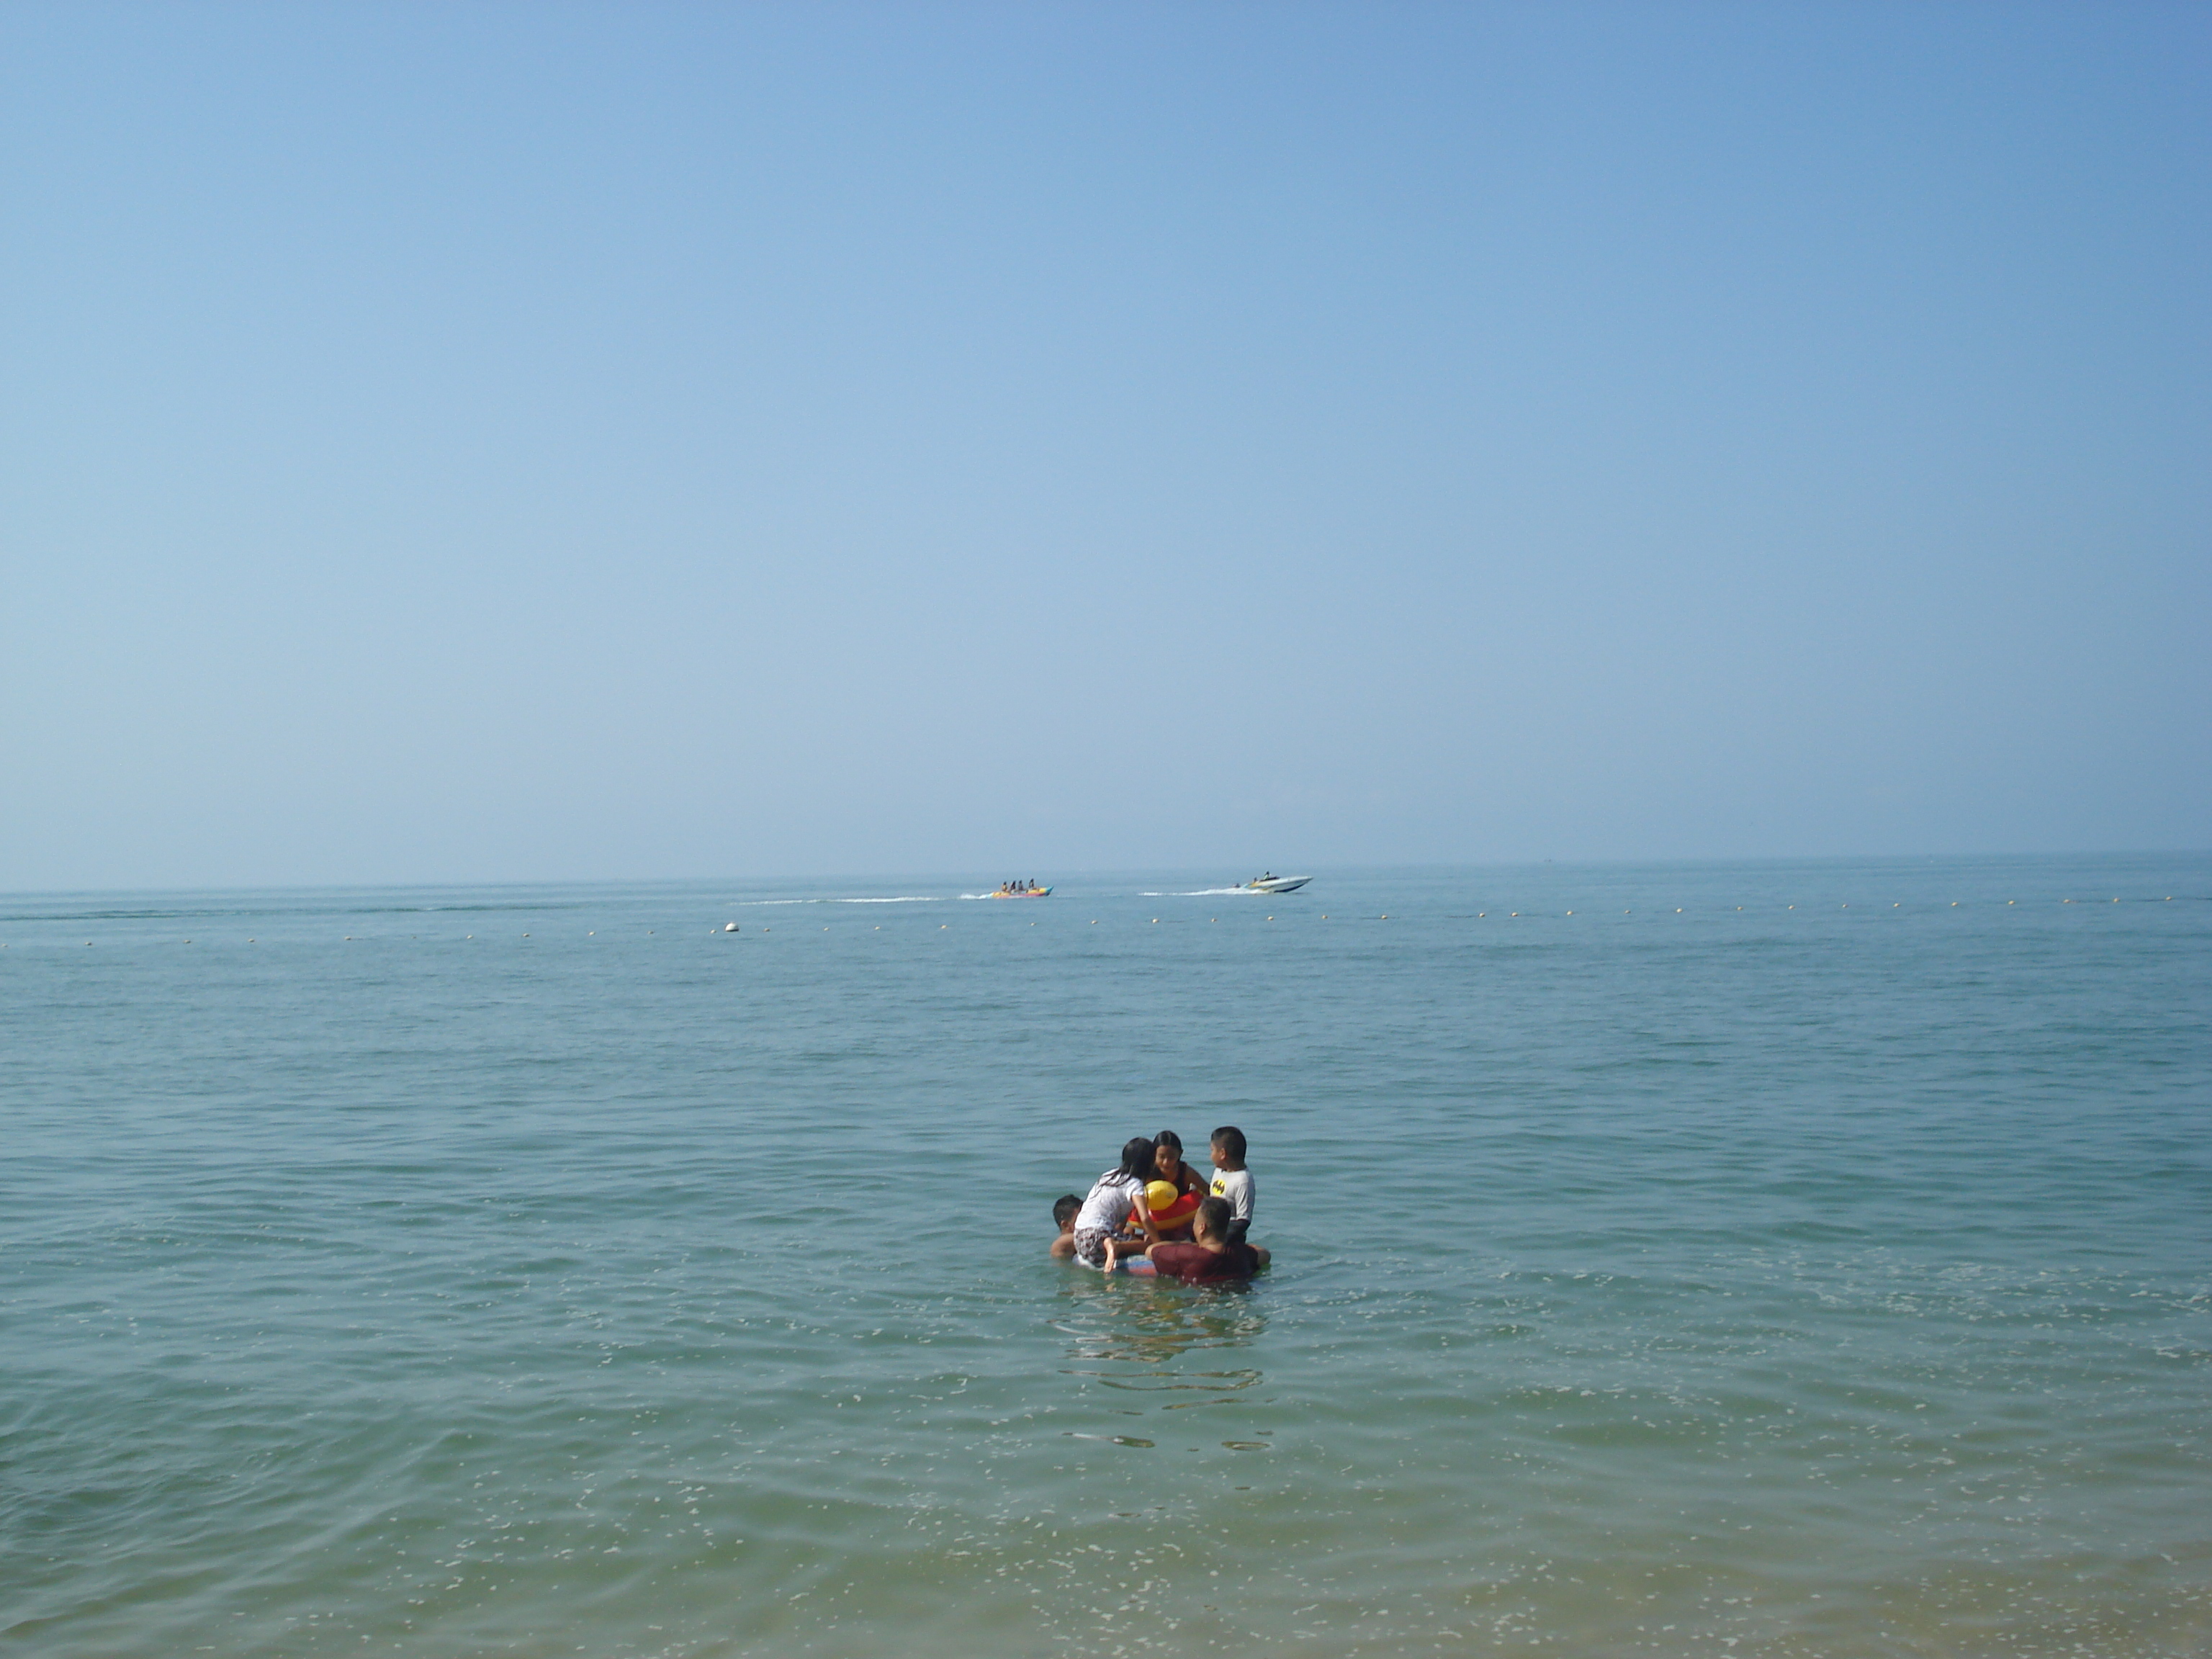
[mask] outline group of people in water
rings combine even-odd
[[[1059,1234],[1050,1247],[1052,1255],[1111,1273],[1138,1260],[1147,1261],[1154,1274],[1195,1282],[1248,1279],[1268,1261],[1268,1251],[1246,1242],[1254,1209],[1255,1183],[1246,1164],[1247,1141],[1241,1130],[1231,1125],[1214,1130],[1209,1142],[1210,1180],[1183,1161],[1182,1139],[1172,1130],[1126,1142],[1118,1165],[1102,1173],[1086,1197],[1066,1194],[1053,1206]]]
[[[1018,881],[1002,881],[994,896],[1018,896],[1033,893],[1042,890],[1032,878]]]

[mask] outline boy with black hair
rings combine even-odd
[[[1049,1247],[1049,1255],[1054,1259],[1067,1259],[1073,1256],[1075,1247],[1073,1234],[1075,1220],[1081,1209],[1083,1201],[1079,1196],[1070,1193],[1055,1200],[1053,1206],[1053,1214],[1060,1231]]]
[[[1231,1224],[1231,1206],[1226,1199],[1210,1197],[1200,1202],[1193,1218],[1193,1242],[1154,1243],[1147,1253],[1156,1274],[1194,1283],[1246,1279],[1267,1261],[1268,1253],[1263,1249],[1230,1240],[1226,1235]]]
[[[1226,1239],[1242,1245],[1249,1228],[1254,1208],[1255,1186],[1251,1174],[1245,1167],[1247,1143],[1242,1130],[1231,1125],[1212,1131],[1209,1156],[1216,1171],[1210,1188],[1211,1197],[1225,1200],[1231,1209]]]

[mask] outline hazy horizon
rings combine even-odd
[[[896,884],[988,888],[1000,879],[1034,878],[1048,885],[1069,886],[1213,878],[1236,884],[1261,871],[1218,861],[1183,866],[1062,867],[1007,877],[976,870],[842,870],[699,873],[645,877],[505,878],[489,879],[0,890],[0,898],[34,901],[104,896],[280,895],[545,890],[562,888],[618,890],[701,887],[722,884],[732,887],[884,886]],[[1324,895],[1331,877],[1413,876],[1539,871],[1597,872],[1757,871],[1790,867],[1879,866],[2050,865],[2072,861],[2197,860],[2212,857],[2212,848],[2176,848],[1934,854],[1781,855],[1768,857],[1649,859],[1533,859],[1269,866],[1279,875],[1310,876],[1320,884],[1310,896]],[[947,900],[963,896],[956,892],[929,896]]]
[[[8,892],[788,878],[859,870],[1277,869],[2039,854],[2203,846],[2212,818],[2212,388],[2203,272],[2212,268],[2212,15],[2189,6],[750,7],[12,8],[0,17],[0,874]]]

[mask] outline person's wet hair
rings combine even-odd
[[[1207,1231],[1214,1237],[1226,1239],[1232,1214],[1232,1206],[1227,1200],[1220,1197],[1208,1197],[1200,1203],[1194,1213],[1194,1221],[1203,1220]]]
[[[1155,1148],[1163,1146],[1171,1148],[1180,1158],[1183,1150],[1183,1145],[1178,1134],[1170,1130],[1161,1132],[1154,1137]]]
[[[1068,1194],[1056,1200],[1053,1206],[1053,1214],[1056,1224],[1064,1228],[1071,1218],[1079,1212],[1083,1200],[1077,1194]]]
[[[1154,1142],[1150,1138],[1138,1137],[1127,1141],[1122,1150],[1119,1173],[1123,1176],[1149,1181],[1152,1173],[1156,1149]]]
[[[1231,1126],[1224,1126],[1213,1131],[1211,1139],[1212,1144],[1219,1147],[1239,1163],[1244,1161],[1247,1151],[1245,1136],[1240,1128]]]

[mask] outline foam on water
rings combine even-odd
[[[1433,1653],[2197,1656],[2212,1641],[2212,1165],[2204,1135],[2212,1096],[2212,860],[2190,858],[1329,874],[1264,910],[1159,910],[1142,879],[1061,884],[1079,903],[817,911],[827,927],[712,936],[730,888],[70,897],[0,904],[0,1089],[9,1139],[0,1243],[0,1629],[27,1654],[814,1654]],[[1273,1270],[1248,1291],[1203,1291],[1065,1270],[1044,1260],[1050,1199],[1092,1178],[1128,1134],[1175,1127],[1194,1146],[1224,1121],[1248,1130]]]

